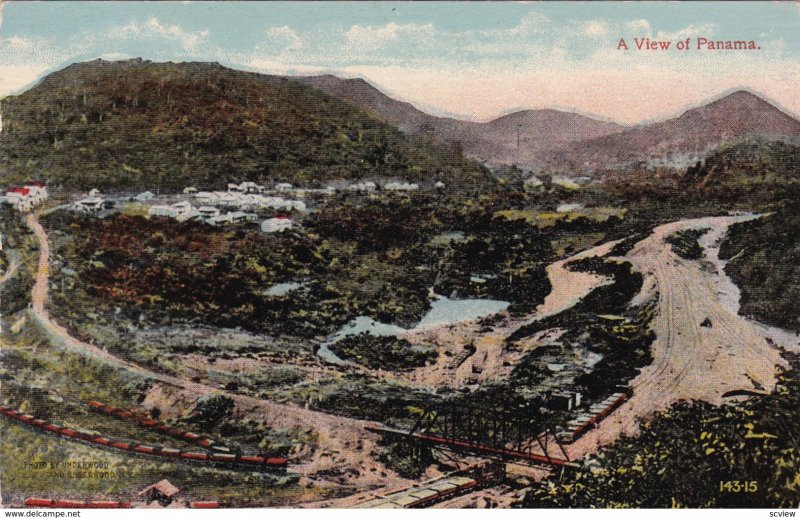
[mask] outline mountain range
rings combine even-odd
[[[362,79],[341,79],[330,75],[306,77],[299,80],[356,105],[411,134],[432,134],[444,141],[458,143],[466,154],[491,166],[514,165],[524,168],[566,172],[587,172],[633,166],[685,168],[724,142],[741,137],[800,137],[800,121],[751,92],[739,90],[707,104],[690,109],[677,117],[646,124],[626,126],[570,112],[548,109],[518,111],[484,123],[432,116],[421,111],[410,104],[393,99]]]
[[[2,99],[2,128],[0,135],[0,175],[6,183],[42,176],[65,188],[138,188],[174,190],[193,184],[205,187],[223,186],[227,181],[288,181],[314,187],[336,180],[397,179],[433,184],[439,179],[452,186],[480,189],[494,181],[485,165],[498,170],[513,165],[539,172],[581,176],[602,171],[630,172],[657,167],[683,171],[724,143],[747,137],[800,139],[800,121],[752,93],[739,90],[670,119],[628,127],[570,112],[548,109],[518,111],[484,123],[430,115],[407,103],[392,98],[362,79],[342,79],[334,76],[282,77],[235,70],[213,63],[157,63],[134,59],[114,62],[99,60],[77,63],[48,75],[26,92]]]

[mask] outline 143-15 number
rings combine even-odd
[[[735,492],[733,493],[743,492],[750,493],[758,491],[758,481],[745,481],[733,480],[731,481],[720,481],[720,492]]]

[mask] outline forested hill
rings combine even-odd
[[[113,62],[99,60],[71,65],[51,74],[25,93],[2,99],[3,128],[0,137],[0,173],[5,184],[31,177],[47,179],[51,184],[69,189],[144,189],[168,191],[191,185],[214,188],[232,180],[285,181],[308,186],[321,185],[332,179],[393,178],[429,183],[442,179],[449,187],[479,188],[492,180],[483,166],[464,159],[457,149],[409,136],[348,103],[303,84],[284,78],[232,70],[215,63],[154,63],[137,59]]]

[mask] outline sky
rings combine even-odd
[[[234,68],[283,75],[335,74],[344,77],[362,77],[390,95],[430,113],[483,121],[524,108],[561,108],[630,124],[666,118],[734,89],[749,88],[796,116],[800,109],[800,2],[581,3],[493,2],[267,2],[21,2],[0,0],[0,97],[25,91],[44,75],[78,61],[139,57],[155,61],[215,61]],[[700,36],[712,41],[755,41],[760,50],[697,50]],[[673,42],[667,51],[637,50],[634,37]],[[690,38],[689,50],[677,50],[676,43]],[[617,49],[622,37],[630,50]]]

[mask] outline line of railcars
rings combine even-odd
[[[95,401],[92,401],[87,404],[92,410],[133,422],[141,426],[166,435],[187,441],[208,449],[226,452],[230,452],[229,448],[223,444],[211,438],[170,426],[164,423],[151,418],[143,417],[128,410],[121,409]]]
[[[90,433],[65,427],[21,413],[9,408],[0,405],[0,414],[4,415],[21,423],[70,439],[129,453],[153,456],[165,459],[186,461],[209,464],[223,465],[227,467],[244,468],[256,468],[276,470],[285,470],[288,460],[282,457],[270,457],[259,455],[245,455],[238,453],[213,453],[184,451],[180,449],[164,447],[159,445],[154,446],[126,440],[107,438],[95,433]]]

